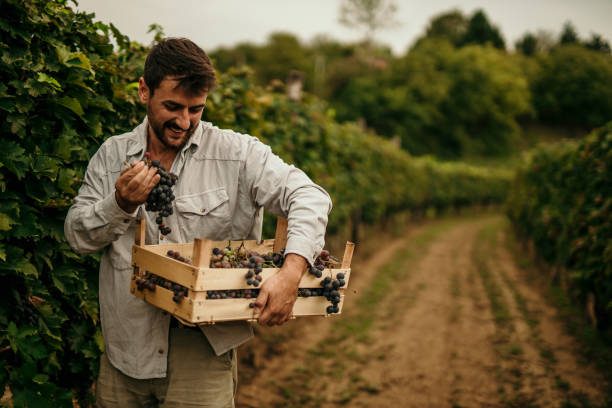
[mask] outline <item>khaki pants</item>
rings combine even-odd
[[[106,355],[102,355],[99,376],[96,386],[96,403],[99,408],[141,408],[208,407],[233,408],[237,381],[237,362],[235,349],[217,357],[202,332],[179,328],[171,328],[168,362],[168,369],[166,378],[140,380],[127,376],[111,365]]]

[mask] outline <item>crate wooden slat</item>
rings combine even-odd
[[[254,302],[254,298],[207,299],[207,291],[228,290],[260,289],[247,285],[245,277],[248,268],[209,268],[210,258],[214,247],[222,248],[228,245],[228,241],[213,241],[205,239],[197,239],[191,243],[144,245],[145,229],[144,220],[139,220],[135,234],[135,242],[132,252],[132,262],[134,272],[130,287],[131,293],[147,302],[168,312],[189,323],[197,324],[236,320],[253,320],[254,309],[249,307],[249,303]],[[300,289],[321,288],[320,283],[326,275],[334,279],[339,272],[344,274],[345,285],[338,289],[341,299],[338,307],[341,314],[344,298],[344,292],[348,285],[351,271],[350,265],[354,247],[353,243],[347,242],[340,268],[324,269],[320,279],[306,272],[299,285]],[[274,240],[254,241],[235,241],[231,247],[236,247],[243,243],[247,250],[254,250],[262,254],[279,251],[286,245],[287,220],[279,216]],[[146,271],[189,288],[189,294],[179,303],[173,302],[174,291],[158,286],[152,291],[148,289],[138,290],[135,280],[137,276],[144,276]],[[330,303],[322,295],[309,297],[298,297],[292,312],[292,316],[324,316]],[[192,264],[181,262],[167,256],[168,250],[178,251],[182,256],[191,255]],[[278,272],[280,268],[262,268],[262,284],[268,278]]]

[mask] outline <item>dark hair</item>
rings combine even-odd
[[[152,47],[146,58],[144,72],[144,80],[148,87],[152,96],[155,90],[167,76],[175,76],[178,82],[177,87],[181,87],[191,94],[200,94],[212,90],[216,84],[215,71],[209,58],[205,52],[191,40],[184,38],[165,38]]]

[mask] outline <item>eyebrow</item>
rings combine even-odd
[[[175,107],[180,108],[185,107],[185,105],[175,102],[171,100],[165,100],[167,101],[162,101],[162,104],[166,105],[170,105],[171,107]],[[200,108],[204,108],[205,104],[199,104],[201,105],[190,106],[189,109]]]

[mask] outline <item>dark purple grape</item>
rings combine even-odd
[[[330,255],[328,251],[326,250],[322,250],[320,254],[321,259],[324,261],[328,261],[329,259],[329,255]]]

